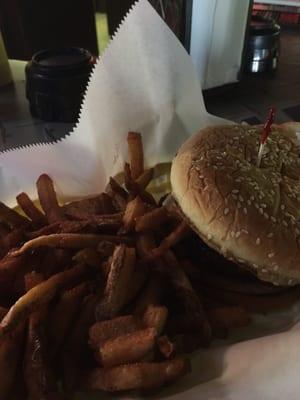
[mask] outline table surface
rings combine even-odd
[[[50,123],[39,120],[32,117],[29,110],[29,104],[26,98],[25,91],[25,70],[26,62],[11,60],[9,61],[13,77],[13,83],[9,85],[0,88],[0,151],[11,149],[19,146],[23,146],[41,142],[49,142],[54,141],[63,137],[72,130],[74,124],[66,123]]]

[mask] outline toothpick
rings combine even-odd
[[[261,137],[260,144],[257,161],[257,167],[261,167],[260,166],[265,149],[266,143],[271,131],[271,128],[274,121],[275,115],[276,110],[275,107],[271,107],[269,111],[269,112],[265,125],[264,125]]]

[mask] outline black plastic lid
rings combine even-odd
[[[94,61],[93,57],[87,50],[79,48],[67,48],[69,49],[43,50],[35,54],[30,62],[26,65],[26,96],[29,101],[31,113],[36,117],[47,121],[74,122],[78,118],[79,110],[89,77],[93,67]]]

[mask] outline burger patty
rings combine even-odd
[[[245,267],[231,261],[225,258],[217,252],[205,244],[196,234],[192,233],[181,245],[186,249],[184,253],[189,254],[190,261],[198,268],[199,272],[198,280],[208,287],[223,289],[230,291],[252,295],[271,295],[285,292],[290,290],[290,288],[283,286],[276,286],[270,283],[261,281],[252,273],[246,270]]]

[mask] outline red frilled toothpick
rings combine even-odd
[[[260,141],[260,145],[258,155],[257,163],[257,167],[260,167],[261,162],[264,152],[266,143],[271,131],[271,128],[274,121],[275,117],[276,110],[275,107],[271,107],[269,111],[269,112],[265,125],[264,125]]]

